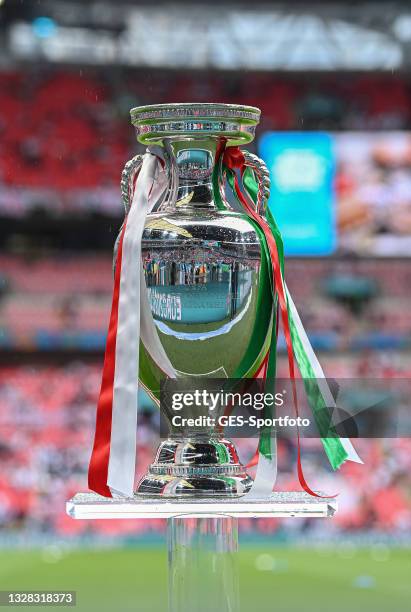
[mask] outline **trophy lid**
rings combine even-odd
[[[137,140],[144,144],[155,143],[160,144],[165,137],[177,137],[222,136],[227,138],[229,146],[247,144],[253,140],[256,127],[259,121],[261,112],[258,108],[250,106],[218,103],[175,103],[144,106],[134,108],[130,110],[132,124],[136,127]]]

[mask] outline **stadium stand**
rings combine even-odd
[[[109,255],[88,255],[31,259],[7,255],[0,256],[1,283],[0,300],[0,346],[19,349],[79,347],[104,349],[105,336],[111,300],[112,282],[112,263]],[[409,299],[410,274],[407,260],[399,261],[382,260],[378,263],[372,260],[308,260],[289,259],[287,263],[287,279],[314,345],[319,349],[332,350],[375,348],[408,348],[411,344],[411,314],[407,306]]]
[[[283,76],[248,72],[244,78],[235,73],[183,72],[153,70],[149,76],[117,67],[109,70],[29,66],[0,72],[0,216],[4,235],[11,226],[15,237],[0,256],[0,455],[0,529],[5,533],[48,533],[60,535],[124,535],[165,529],[160,522],[73,521],[61,511],[68,496],[87,487],[86,474],[91,445],[112,285],[110,248],[94,252],[90,236],[100,240],[101,227],[97,226],[97,215],[111,218],[107,241],[112,243],[122,215],[118,185],[123,163],[138,150],[128,118],[129,108],[143,103],[210,100],[258,105],[264,113],[260,130],[385,130],[410,128],[411,89],[406,76],[344,74]],[[407,259],[288,259],[286,276],[315,349],[326,351],[324,361],[328,376],[410,376],[411,315],[409,311],[410,272]],[[327,472],[318,440],[304,440],[304,462],[307,478],[326,491],[340,491],[340,513],[324,529],[355,532],[374,530],[402,536],[411,526],[409,499],[410,440],[361,441],[358,445],[367,467],[349,464],[333,476]],[[64,251],[31,234],[37,213],[41,213],[37,224],[47,226],[64,218],[74,219],[74,226],[58,231],[78,235],[78,251]],[[137,475],[145,469],[157,443],[157,413],[145,405],[140,433]],[[294,444],[282,441],[279,448],[280,475],[278,488],[297,489]],[[243,522],[243,528],[271,532],[281,530],[281,521]],[[244,461],[254,453],[255,440],[238,442]],[[25,365],[9,365],[15,351],[26,351]],[[295,530],[316,530],[314,521],[296,523]],[[85,351],[99,353],[93,361],[84,362]],[[340,175],[339,191],[346,188]],[[64,364],[55,364],[57,353]],[[285,363],[280,363],[280,372],[285,373]]]
[[[67,519],[61,512],[65,500],[77,491],[86,489],[86,472],[92,442],[96,403],[101,371],[101,363],[86,364],[79,362],[63,366],[28,366],[1,368],[0,373],[0,459],[2,466],[0,481],[0,529],[45,533],[69,534],[100,533],[116,535],[136,533],[136,529],[164,529],[163,524],[144,522],[137,525],[132,521],[95,521],[91,523]],[[398,439],[382,442],[375,440],[357,441],[356,445],[366,463],[366,468],[357,464],[347,464],[337,473],[331,476],[326,469],[320,443],[316,440],[305,440],[303,455],[307,478],[326,491],[339,491],[342,502],[339,513],[330,528],[342,531],[377,530],[400,535],[411,528],[411,515],[407,499],[407,480],[411,464],[411,441]],[[145,406],[140,421],[137,478],[152,459],[158,440],[157,413]],[[279,449],[279,481],[277,486],[286,490],[294,490],[299,488],[295,469],[296,450],[294,445],[281,441]],[[330,372],[351,376],[359,366],[358,359],[342,360],[329,359],[327,363]],[[238,445],[244,460],[249,460],[254,450],[256,440],[239,440]],[[265,532],[274,532],[281,528],[281,521],[257,521],[258,528]],[[305,530],[316,527],[314,521],[308,524],[301,522],[299,528]],[[253,525],[245,521],[243,529],[251,529]]]
[[[21,215],[37,207],[51,208],[54,214],[64,215],[83,208],[120,215],[118,194],[108,188],[118,185],[119,176],[124,163],[137,149],[128,122],[129,108],[140,104],[207,99],[256,105],[262,109],[262,122],[259,130],[352,129],[407,129],[410,125],[410,87],[407,79],[396,76],[319,76],[279,77],[275,75],[251,72],[244,78],[232,73],[202,73],[193,78],[188,74],[152,71],[148,85],[146,76],[140,79],[138,71],[89,69],[60,69],[28,67],[22,71],[0,71],[0,215]]]

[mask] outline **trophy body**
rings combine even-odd
[[[138,108],[131,112],[140,142],[163,146],[171,179],[169,193],[158,208],[147,216],[142,242],[142,262],[149,303],[158,336],[168,358],[179,377],[241,378],[254,376],[266,353],[271,321],[271,306],[266,304],[262,309],[260,290],[262,275],[259,238],[246,215],[227,200],[222,182],[218,186],[220,197],[216,198],[215,168],[219,143],[223,137],[232,145],[251,141],[259,113],[257,108],[226,105],[180,104]],[[169,438],[161,443],[153,463],[138,485],[137,494],[168,497],[195,497],[240,496],[250,489],[252,480],[239,460],[234,444],[219,431],[211,429],[176,429],[170,426]],[[140,344],[140,383],[158,403],[158,390],[164,374],[152,358],[148,347]],[[159,406],[171,424],[171,411],[165,406]],[[255,165],[260,161],[251,156]]]

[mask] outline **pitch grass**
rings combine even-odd
[[[353,549],[341,546],[333,550],[300,550],[293,548],[245,547],[239,554],[239,566],[242,612],[315,612],[400,612],[410,610],[411,594],[411,551],[391,549]],[[74,610],[89,612],[167,611],[167,572],[165,551],[160,548],[138,548],[99,550],[74,550],[63,553],[52,547],[41,551],[0,551],[0,590],[66,590],[76,590],[78,602]],[[49,607],[44,609],[55,610],[63,608]]]

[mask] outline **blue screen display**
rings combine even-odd
[[[303,256],[322,256],[332,254],[336,248],[336,231],[334,181],[336,167],[333,140],[332,136],[324,133],[268,132],[259,141],[259,152],[270,170],[271,184],[271,192],[269,204],[283,236],[286,255]]]

